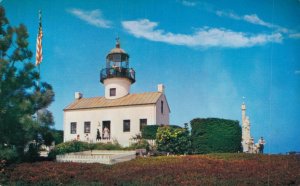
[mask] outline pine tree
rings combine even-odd
[[[44,82],[38,83],[40,78],[35,65],[32,61],[32,53],[28,47],[29,44],[27,40],[29,36],[25,25],[21,24],[16,27],[11,26],[5,15],[5,9],[0,6],[0,89],[0,149],[15,149],[20,157],[24,152],[24,148],[31,140],[39,141],[47,132],[50,126],[54,124],[51,112],[46,109],[54,99],[54,93],[51,86]]]

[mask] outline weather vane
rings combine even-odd
[[[120,39],[118,35],[116,38],[116,47],[119,48],[120,48]]]

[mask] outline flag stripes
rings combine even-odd
[[[39,11],[39,27],[37,39],[36,48],[36,66],[40,65],[40,62],[41,64],[43,58],[42,49],[42,39],[43,35],[42,28],[41,15],[41,11]]]

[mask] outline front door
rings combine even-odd
[[[111,134],[110,127],[110,121],[103,121],[102,124],[102,135],[103,139],[110,139],[111,136],[109,135]]]

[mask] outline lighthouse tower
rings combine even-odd
[[[122,48],[121,50],[119,38],[117,38],[116,41],[116,46],[110,51],[106,57],[106,68],[102,69],[100,73],[100,82],[104,84],[105,88],[105,98],[108,99],[115,99],[123,97],[129,94],[130,92],[130,87],[135,81],[135,73],[134,69],[129,67],[129,56]]]
[[[252,149],[248,149],[250,148],[248,147],[253,145],[252,139],[250,133],[250,121],[248,116],[246,116],[246,107],[245,103],[242,103],[241,107],[242,113],[242,142],[241,142],[243,147],[243,151],[246,152],[250,152],[251,150]]]

